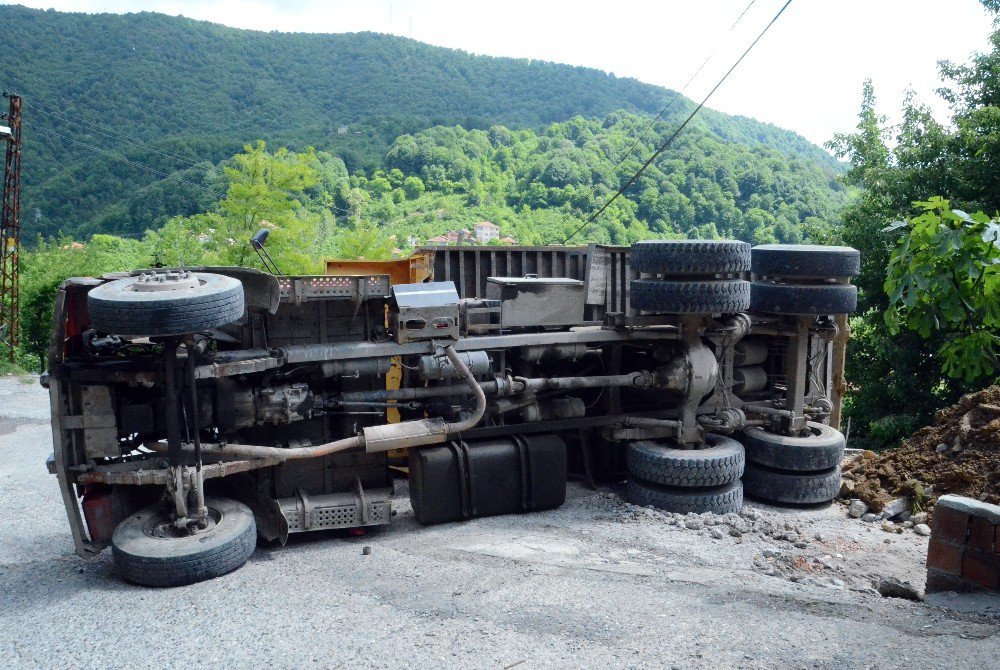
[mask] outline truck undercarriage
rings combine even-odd
[[[54,443],[50,469],[58,478],[78,554],[92,556],[112,544],[117,568],[127,580],[150,585],[177,585],[217,576],[242,565],[260,538],[284,543],[291,532],[386,525],[392,518],[393,478],[408,472],[410,501],[421,524],[547,509],[563,504],[567,476],[625,485],[626,498],[676,511],[739,511],[744,492],[783,504],[819,503],[836,496],[844,441],[838,428],[847,319],[856,302],[857,251],[840,247],[764,246],[725,241],[650,242],[624,247],[443,247],[421,250],[424,281],[410,283],[394,271],[300,277],[277,276],[245,268],[160,269],[65,281],[57,295],[48,373]]]

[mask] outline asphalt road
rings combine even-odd
[[[1000,658],[1000,619],[994,604],[972,603],[979,611],[963,613],[944,608],[969,605],[963,599],[939,599],[935,605],[883,598],[867,588],[878,574],[889,573],[921,583],[926,540],[913,535],[888,537],[845,516],[839,507],[790,513],[757,506],[759,523],[787,524],[809,535],[809,547],[799,550],[782,545],[785,572],[770,568],[760,552],[775,541],[758,533],[713,540],[708,530],[684,530],[662,516],[621,504],[613,494],[571,485],[567,505],[552,512],[422,528],[413,519],[403,489],[391,529],[358,538],[332,533],[296,537],[285,547],[259,547],[246,567],[211,582],[175,589],[147,589],[124,584],[114,575],[109,552],[87,562],[75,556],[55,480],[43,467],[51,448],[45,392],[35,385],[8,378],[0,383],[0,668],[519,668],[837,668],[989,668]],[[805,579],[788,571],[825,553],[832,566]]]

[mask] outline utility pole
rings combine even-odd
[[[0,331],[7,345],[9,360],[14,363],[19,334],[19,317],[20,203],[21,159],[21,118],[22,100],[20,96],[3,91],[3,97],[9,99],[9,112],[0,116],[6,125],[0,125],[0,138],[7,141],[3,187],[2,218],[0,222]]]

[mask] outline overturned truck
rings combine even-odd
[[[156,586],[184,585],[223,574],[244,564],[260,539],[284,543],[292,532],[385,526],[392,518],[394,479],[406,476],[413,515],[424,524],[554,508],[563,503],[569,475],[617,487],[631,502],[682,512],[738,512],[745,494],[781,504],[829,502],[839,490],[844,438],[838,431],[848,314],[855,310],[859,255],[850,248],[749,244],[732,241],[648,241],[625,247],[441,247],[419,250],[420,273],[399,272],[399,265],[339,265],[339,275],[283,276],[237,267],[158,269],[67,280],[58,291],[46,382],[50,392],[54,449],[48,468],[58,479],[78,554],[91,557],[110,545],[119,574],[131,582]]]

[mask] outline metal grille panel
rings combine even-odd
[[[325,495],[307,496],[299,496],[277,500],[282,512],[286,519],[290,533],[341,528],[348,528],[388,524],[391,517],[390,488],[366,491],[364,495],[368,516],[367,520],[363,519],[358,498],[351,492]]]

